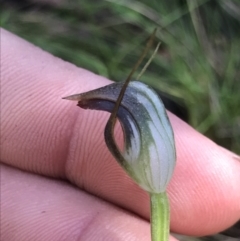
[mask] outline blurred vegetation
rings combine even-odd
[[[235,152],[240,154],[240,20],[240,4],[238,0],[173,0],[163,1],[153,0],[129,1],[113,0],[104,1],[92,0],[63,0],[55,1],[38,0],[18,1],[1,1],[1,26],[11,31],[57,56],[70,62],[116,81],[124,80],[130,71],[140,54],[147,39],[155,27],[160,27],[156,38],[162,43],[157,55],[152,63],[140,80],[167,94],[175,101],[184,105],[187,110],[189,117],[188,122],[195,128],[219,144]]]

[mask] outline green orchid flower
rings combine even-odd
[[[151,206],[151,241],[167,241],[169,236],[169,218],[170,214],[168,198],[166,192],[166,188],[172,176],[174,170],[176,159],[176,155],[173,131],[163,104],[160,98],[153,90],[143,83],[136,81],[130,82],[134,73],[142,62],[153,43],[157,30],[155,27],[141,55],[124,83],[116,83],[94,90],[84,93],[63,98],[65,99],[78,101],[78,106],[85,109],[91,109],[107,111],[111,113],[110,117],[106,125],[104,134],[106,144],[113,155],[118,162],[135,181],[138,185],[150,194]],[[122,152],[116,143],[114,136],[114,129],[117,117],[120,121],[124,135],[124,148]],[[154,52],[147,62],[138,76],[137,79],[142,75],[157,53],[160,43],[158,43]]]
[[[150,193],[151,201],[151,220],[152,240],[157,241],[163,241],[168,240],[169,230],[169,206],[166,191],[167,186],[172,176],[176,162],[176,155],[173,131],[163,104],[161,100],[154,90],[150,88],[146,85],[138,81],[131,81],[126,89],[116,114],[121,124],[124,136],[124,147],[122,151],[118,148],[112,133],[112,124],[108,122],[105,129],[105,141],[110,151],[118,162],[142,189]],[[103,110],[112,113],[124,84],[125,83],[114,83],[88,92],[67,97],[64,99],[74,100],[78,101],[78,106],[85,109]]]
[[[133,81],[129,83],[118,111],[117,116],[121,124],[124,135],[124,149],[122,152],[116,147],[110,132],[108,124],[105,129],[105,141],[109,149],[118,162],[137,183],[145,190],[150,193],[160,193],[165,191],[173,173],[176,158],[173,132],[166,112],[163,104],[156,92],[144,84],[138,81]],[[92,109],[112,112],[123,85],[123,83],[114,83],[110,85],[84,93],[68,97],[68,99],[77,100],[79,106],[85,109]]]

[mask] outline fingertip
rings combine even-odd
[[[176,128],[177,160],[178,158],[176,169],[168,190],[171,198],[172,206],[172,230],[176,232],[191,235],[206,235],[222,231],[236,222],[240,217],[240,164],[232,153],[225,150],[214,143],[191,128],[186,128],[186,124],[182,123],[182,128]]]

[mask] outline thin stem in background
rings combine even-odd
[[[114,136],[113,131],[114,133],[114,128],[116,121],[117,112],[122,100],[127,87],[134,73],[139,66],[142,62],[152,45],[154,39],[156,34],[157,28],[155,28],[147,43],[145,48],[142,54],[135,65],[124,83],[117,100],[113,110],[108,121],[107,125],[110,124],[111,126],[111,135]]]
[[[140,80],[139,79],[143,74],[146,70],[147,68],[150,64],[157,53],[158,50],[161,43],[162,42],[159,42],[156,47],[153,54],[152,55],[143,68],[137,77],[136,80]]]

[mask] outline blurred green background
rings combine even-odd
[[[187,122],[195,128],[219,144],[235,152],[240,154],[240,7],[239,1],[213,0],[171,0],[161,1],[155,0],[127,1],[111,0],[107,1],[89,0],[74,1],[60,0],[37,0],[19,1],[8,0],[1,2],[1,26],[11,31],[57,56],[70,62],[116,81],[120,81],[125,79],[139,56],[149,36],[155,27],[159,27],[157,38],[162,43],[157,55],[145,74],[141,77],[142,81],[167,94],[170,98],[184,106],[188,114]]]
[[[116,81],[124,80],[140,55],[149,36],[155,27],[159,27],[154,49],[159,39],[161,46],[154,60],[141,78],[141,80],[162,92],[185,109],[187,116],[186,121],[195,128],[223,147],[240,154],[240,0],[143,0],[139,1],[131,0],[126,1],[114,0],[105,1],[95,0],[83,0],[79,1],[63,0],[6,0],[0,2],[1,14],[1,26],[31,42],[45,50],[70,62]]]

